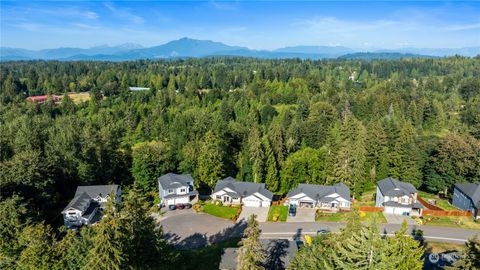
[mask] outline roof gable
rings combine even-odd
[[[165,190],[171,188],[178,188],[184,186],[189,186],[190,181],[192,184],[194,180],[190,174],[186,174],[182,175],[172,173],[168,173],[164,175],[163,175],[158,178],[159,185]]]
[[[391,177],[382,180],[376,183],[381,192],[384,196],[392,196],[396,197],[403,196],[409,196],[412,194],[417,193],[417,191],[413,185],[409,183],[405,182],[399,181]]]
[[[273,198],[273,193],[267,190],[264,183],[242,182],[238,181],[232,177],[228,177],[218,181],[215,188],[213,194],[221,190],[228,189],[232,190],[240,196],[245,197],[258,193],[270,200]]]
[[[349,189],[345,184],[341,183],[336,184],[331,186],[325,185],[304,184],[300,184],[297,188],[293,190],[288,193],[288,197],[291,198],[303,193],[308,197],[314,200],[320,200],[325,197],[332,196],[333,194],[337,194],[341,197],[347,200],[350,200],[350,193]]]

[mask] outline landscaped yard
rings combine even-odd
[[[180,256],[178,256],[175,268],[179,270],[187,269],[206,270],[215,270],[219,269],[220,262],[223,248],[232,247],[238,247],[239,239],[233,239],[222,242],[213,244],[204,248],[195,249],[191,250],[180,251]]]
[[[428,200],[435,200],[436,202],[436,206],[441,208],[444,210],[459,210],[459,209],[451,205],[447,199],[441,198],[438,196],[434,194],[429,193],[422,191],[418,191],[418,195],[426,201],[428,202]]]
[[[459,217],[455,216],[447,217],[438,217],[427,215],[419,219],[422,221],[422,225],[433,226],[455,227],[458,228],[473,229],[480,230],[480,223],[476,223],[471,217]]]
[[[239,206],[231,206],[233,207],[213,204],[212,202],[206,202],[203,206],[203,212],[207,213],[208,214],[222,218],[233,220],[240,213],[241,209]]]
[[[268,221],[276,221],[285,222],[287,218],[288,212],[288,206],[281,205],[279,206],[275,206],[271,205],[269,210],[268,217]]]
[[[316,221],[325,222],[345,222],[350,212],[327,213],[322,212],[318,212],[315,219]],[[362,222],[370,223],[374,221],[379,224],[383,223],[387,223],[387,221],[384,216],[382,212],[368,212],[360,211],[359,214],[361,223]]]

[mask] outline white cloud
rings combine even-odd
[[[128,20],[133,23],[136,24],[142,24],[144,23],[144,19],[142,17],[135,14],[134,14],[127,9],[123,9],[115,7],[113,4],[109,3],[105,3],[104,6],[109,10],[116,16],[120,18]]]
[[[85,18],[92,19],[98,19],[99,17],[100,16],[96,13],[91,11],[87,11],[83,13],[83,15]]]

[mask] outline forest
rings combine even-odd
[[[242,181],[264,182],[269,190],[281,196],[300,183],[327,184],[342,182],[349,186],[353,195],[358,196],[374,187],[377,181],[389,176],[411,183],[420,190],[450,196],[454,183],[480,181],[480,58],[457,57],[444,58],[358,61],[354,60],[267,60],[220,57],[211,58],[121,62],[77,62],[31,61],[2,62],[0,73],[0,256],[27,256],[20,244],[12,247],[11,242],[35,234],[35,230],[51,230],[61,225],[61,211],[71,198],[79,185],[114,183],[135,191],[129,204],[151,203],[157,189],[157,178],[167,172],[190,173],[201,193],[208,193],[222,177],[232,176]],[[64,95],[60,104],[52,100],[39,104],[25,100],[29,95]],[[90,92],[91,101],[75,104],[66,92]],[[150,87],[148,91],[128,91],[129,86]],[[136,214],[144,217],[146,212]]]

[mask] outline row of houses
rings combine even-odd
[[[95,223],[100,217],[101,209],[112,194],[116,196],[115,200],[120,201],[121,195],[121,188],[117,185],[101,185],[97,186],[79,186],[73,199],[62,212],[65,225],[69,227],[80,226]],[[333,185],[300,184],[294,189],[288,192],[285,204],[303,208],[312,208],[332,212],[350,210],[351,206],[350,188],[341,182]],[[418,192],[412,184],[404,182],[389,177],[377,182],[376,199],[375,203],[376,207],[382,207],[387,214],[421,216],[424,207],[418,200]],[[213,200],[220,201],[225,204],[239,204],[250,207],[270,207],[274,194],[266,188],[264,183],[242,182],[232,177],[228,177],[218,181],[215,188],[210,196]],[[194,188],[194,179],[188,174],[183,175],[170,173],[158,177],[159,196],[161,200],[161,205],[166,206],[190,203],[197,199],[198,193]],[[453,194],[452,205],[460,209],[471,212],[473,217],[479,218],[480,198],[480,184],[466,183],[455,185]]]

